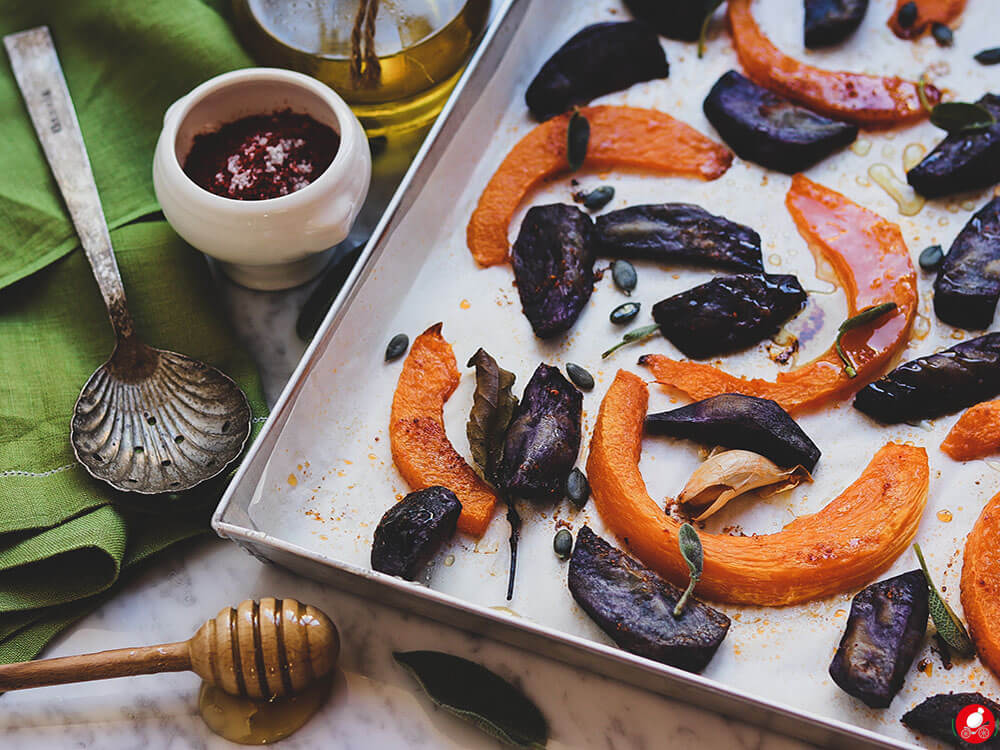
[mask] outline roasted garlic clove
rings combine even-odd
[[[784,469],[761,455],[746,450],[728,450],[713,453],[695,471],[678,497],[679,502],[702,511],[694,520],[703,520],[720,510],[732,499],[753,490],[768,488],[761,496],[768,496],[789,490],[804,481],[812,481],[812,477],[805,468],[799,465],[789,469]]]

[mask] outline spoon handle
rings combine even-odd
[[[42,26],[3,37],[13,72],[50,167],[59,187],[108,309],[112,324],[119,339],[132,335],[133,323],[127,308],[124,288],[115,258],[108,229],[80,127],[48,27]]]
[[[189,645],[187,641],[157,646],[121,649],[35,661],[0,665],[0,693],[5,691],[152,673],[185,671],[191,668]]]

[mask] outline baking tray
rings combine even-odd
[[[608,534],[592,505],[579,512],[566,503],[529,512],[525,518],[516,597],[504,601],[508,527],[499,512],[483,539],[458,538],[440,554],[425,580],[414,584],[371,572],[368,563],[372,532],[385,509],[408,490],[392,465],[387,432],[389,407],[400,365],[381,362],[386,341],[401,330],[413,337],[439,320],[461,366],[482,345],[518,377],[518,394],[539,361],[581,363],[595,374],[598,386],[584,397],[584,432],[588,438],[600,400],[619,366],[650,377],[634,363],[641,352],[677,353],[665,339],[626,349],[602,363],[599,353],[622,334],[606,317],[624,299],[606,274],[573,331],[555,343],[536,340],[522,314],[509,266],[478,269],[465,247],[465,227],[480,191],[511,146],[534,125],[523,106],[523,91],[543,60],[585,23],[628,17],[617,1],[596,3],[511,0],[503,5],[351,275],[215,513],[213,527],[257,556],[359,594],[818,744],[839,747],[914,747],[915,737],[899,723],[899,715],[927,695],[950,690],[1000,691],[994,678],[974,660],[945,671],[926,643],[901,692],[887,711],[870,710],[835,687],[826,672],[850,608],[850,594],[789,608],[720,607],[734,619],[730,634],[703,675],[692,675],[621,651],[576,607],[565,586],[566,567],[550,551],[557,522]],[[733,502],[707,525],[710,532],[739,526],[747,533],[766,533],[821,507],[853,481],[877,448],[887,440],[910,441],[928,447],[932,487],[918,537],[945,593],[956,606],[963,541],[985,501],[997,490],[1000,464],[951,462],[936,448],[956,416],[916,426],[876,427],[844,403],[798,420],[824,451],[814,483],[766,500]],[[631,173],[575,175],[584,189],[609,181],[617,190],[609,209],[642,202],[687,201],[755,227],[763,237],[767,269],[797,274],[811,295],[806,310],[789,325],[802,344],[800,364],[826,349],[846,309],[842,293],[825,280],[783,206],[789,178],[738,160],[721,180],[708,182]],[[873,0],[865,22],[853,39],[833,51],[806,54],[801,47],[801,3],[755,3],[758,22],[779,46],[820,66],[915,76],[925,70],[960,99],[974,99],[989,88],[988,70],[970,61],[974,52],[991,45],[988,2],[970,2],[952,49],[896,40],[885,26],[893,0]],[[935,144],[941,132],[927,124],[863,137],[857,144],[808,171],[809,176],[899,223],[914,256],[928,243],[948,245],[989,191],[929,204],[915,217],[901,216],[894,201],[867,177],[868,166],[882,162],[901,177],[903,153]],[[672,75],[598,101],[661,108],[715,138],[700,103],[717,76],[738,65],[722,23],[714,24],[705,58],[698,61],[692,45],[664,40]],[[697,447],[683,441],[645,440],[641,467],[653,498],[676,494],[700,459]],[[637,263],[643,323],[653,302],[711,277],[709,273]],[[906,358],[952,345],[962,334],[938,323],[930,310],[930,278],[920,277],[920,310]],[[474,383],[465,369],[461,384],[444,409],[446,427],[460,453],[465,451],[464,429]],[[760,347],[725,359],[727,370],[770,376],[779,370]],[[511,225],[514,233],[528,205],[569,200],[569,177],[546,184],[522,206]],[[671,397],[653,387],[650,410],[669,408]],[[882,577],[917,567],[907,552]]]

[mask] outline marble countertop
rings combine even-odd
[[[44,655],[48,657],[185,639],[220,609],[252,596],[290,597],[316,605],[329,614],[338,625],[342,640],[341,669],[332,696],[319,715],[298,733],[280,743],[281,748],[487,748],[499,746],[475,728],[435,708],[391,658],[391,651],[432,648],[475,659],[522,687],[546,715],[551,727],[551,748],[586,748],[637,749],[657,747],[727,750],[797,750],[808,747],[802,743],[479,637],[343,593],[258,561],[234,544],[214,538],[178,545],[148,565],[109,602],[56,639]],[[198,677],[188,673],[129,678],[8,693],[2,699],[0,734],[3,749],[76,748],[175,750],[234,746],[210,732],[197,714]],[[298,310],[314,285],[279,293],[252,292],[219,278],[229,315],[258,359],[268,399],[273,403],[306,346],[293,333]]]

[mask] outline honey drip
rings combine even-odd
[[[899,213],[905,216],[915,216],[920,212],[925,203],[925,199],[914,192],[912,188],[896,176],[888,165],[880,163],[869,166],[868,176],[883,189],[897,204]]]
[[[945,510],[941,510],[936,513],[938,520],[944,523],[952,522],[953,516],[949,510]]]
[[[274,743],[289,736],[304,726],[326,701],[331,691],[332,676],[318,681],[299,694],[286,698],[267,700],[257,700],[231,695],[206,682],[202,683],[199,698],[199,713],[211,731],[229,741],[244,745],[261,745]]]
[[[917,143],[911,143],[906,146],[902,156],[903,170],[907,172],[914,168],[923,158],[926,153],[926,148],[923,144]]]
[[[866,156],[870,151],[873,143],[869,140],[864,138],[858,138],[850,147],[852,152],[859,156]]]

